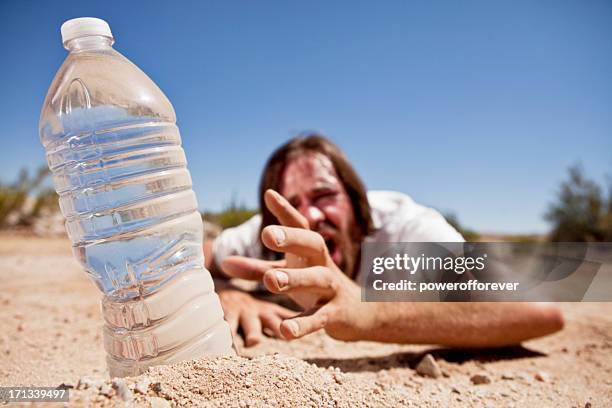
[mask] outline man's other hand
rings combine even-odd
[[[245,292],[235,288],[225,282],[216,282],[217,290],[225,316],[226,320],[230,326],[233,334],[236,335],[240,326],[244,336],[244,342],[246,347],[254,346],[260,342],[264,333],[277,337],[282,337],[280,330],[281,322],[285,319],[295,316],[296,312],[292,311],[281,306],[267,301],[257,299]]]

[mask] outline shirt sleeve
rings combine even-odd
[[[217,237],[213,240],[213,253],[215,265],[219,270],[224,259],[229,256],[237,255],[257,258],[261,257],[261,245],[259,235],[261,220],[261,216],[257,214],[242,224],[236,227],[226,229]]]

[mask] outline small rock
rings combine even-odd
[[[88,377],[82,377],[78,380],[76,388],[79,389],[83,390],[86,389],[91,388],[91,379]]]
[[[523,381],[529,381],[529,377],[523,372],[516,374],[516,378]]]
[[[106,383],[105,382],[100,386],[99,393],[99,394],[107,397],[111,397],[113,393],[113,389]]]
[[[485,374],[476,374],[469,378],[474,385],[488,384],[492,382],[489,376]]]
[[[455,387],[452,387],[451,392],[458,394],[461,394],[460,390]]]
[[[592,404],[590,402],[586,402],[585,407],[586,408],[592,408]]]
[[[131,402],[134,397],[132,391],[128,387],[124,379],[120,378],[115,378],[112,382],[113,387],[117,392],[120,398],[125,402]]]
[[[93,379],[90,377],[85,376],[81,378],[80,378],[77,384],[77,389],[99,388],[100,388],[103,383],[103,380],[99,379]]]
[[[534,377],[537,381],[544,382],[549,382],[550,380],[548,373],[542,371],[535,373]]]
[[[151,382],[150,378],[145,376],[136,384],[134,390],[139,393],[145,395],[147,394]]]
[[[421,375],[433,378],[438,378],[442,376],[442,373],[440,368],[431,354],[428,353],[424,356],[416,367],[416,372]]]
[[[161,382],[156,382],[151,384],[151,388],[153,391],[158,393],[162,391],[162,387]]]
[[[501,379],[506,380],[514,380],[515,377],[511,374],[508,374],[506,373],[501,375]]]
[[[158,397],[150,397],[149,400],[151,407],[152,408],[171,408],[171,404],[165,399]]]

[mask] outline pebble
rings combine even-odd
[[[150,397],[149,400],[151,407],[152,408],[171,408],[171,404],[165,399],[158,397]]]
[[[489,376],[485,374],[476,374],[469,378],[474,385],[488,384],[492,382]]]
[[[162,387],[161,382],[156,382],[151,384],[151,389],[156,392],[158,393],[162,391]]]
[[[542,371],[538,371],[534,376],[534,377],[537,381],[544,382],[546,382],[545,383],[550,381],[550,377],[549,377],[548,373]]]
[[[99,394],[107,397],[111,397],[113,392],[113,390],[108,384],[104,382],[100,387]]]
[[[126,384],[124,379],[120,378],[115,378],[112,382],[113,387],[117,392],[120,398],[125,402],[131,402],[134,397],[132,392]]]
[[[442,373],[440,368],[431,354],[428,353],[424,356],[416,367],[416,372],[421,375],[433,378],[438,378],[442,376]]]
[[[134,390],[139,393],[145,395],[147,394],[151,382],[150,378],[145,376],[135,385]]]
[[[79,379],[77,385],[77,389],[99,388],[103,385],[103,380],[99,379],[93,379],[90,377],[84,376]]]

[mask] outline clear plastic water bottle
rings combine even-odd
[[[69,54],[53,80],[43,105],[40,121],[40,135],[52,174],[74,253],[103,294],[104,340],[110,374],[114,376],[136,375],[151,365],[164,364],[209,355],[234,354],[229,326],[226,322],[210,274],[204,267],[202,244],[203,226],[180,138],[172,105],[150,78],[112,47],[114,40],[107,22],[94,18],[80,18],[66,21],[61,28],[63,43]]]

